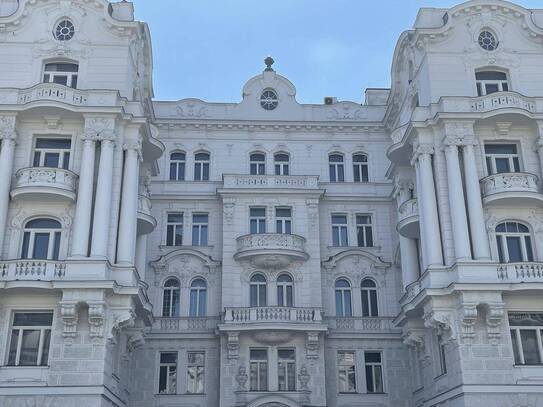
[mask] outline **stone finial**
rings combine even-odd
[[[266,65],[265,73],[266,72],[271,72],[275,70],[272,67],[275,61],[274,60],[271,56],[267,56],[264,61]]]

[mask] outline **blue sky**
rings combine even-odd
[[[171,100],[193,97],[215,102],[236,102],[240,100],[242,86],[251,77],[261,72],[264,67],[263,59],[270,54],[275,60],[274,69],[293,82],[297,89],[297,101],[304,103],[321,103],[324,96],[335,96],[340,100],[362,101],[364,90],[369,87],[388,87],[390,80],[390,64],[396,41],[402,31],[411,28],[420,7],[450,7],[460,2],[451,0],[177,0],[134,0],[137,18],[149,24],[152,36],[154,57],[154,87],[156,99]],[[543,7],[541,0],[518,0],[518,4],[531,8]]]

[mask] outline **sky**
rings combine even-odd
[[[192,97],[211,102],[240,102],[243,84],[264,69],[264,58],[270,54],[275,60],[274,69],[295,84],[297,91],[297,100],[301,103],[322,103],[324,96],[333,96],[341,100],[363,101],[365,88],[390,87],[390,67],[394,49],[400,33],[411,28],[420,7],[452,7],[461,0],[211,0],[132,0],[135,5],[137,18],[149,24],[152,38],[154,59],[154,86],[155,98],[161,100],[175,100]],[[517,4],[530,8],[543,8],[543,0],[516,0]]]

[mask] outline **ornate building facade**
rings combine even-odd
[[[294,84],[276,72],[269,57],[263,72],[245,82],[240,103],[209,103],[195,98],[169,102],[153,100],[151,43],[148,25],[135,21],[132,3],[101,0],[0,0],[0,407],[434,407],[543,407],[543,34],[543,10],[529,10],[502,0],[472,0],[449,9],[421,8],[413,28],[400,36],[393,56],[391,89],[367,89],[362,104],[326,97],[322,104],[298,104]]]

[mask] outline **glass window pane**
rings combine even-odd
[[[37,361],[39,345],[40,334],[40,330],[23,330],[22,343],[20,355],[19,365],[24,366],[33,366],[37,365]]]
[[[370,311],[371,311],[370,315],[373,317],[378,316],[378,312],[377,295],[377,291],[375,290],[371,290],[369,291],[370,297],[370,305],[371,303]]]
[[[57,221],[52,219],[36,219],[31,221],[27,222],[25,228],[30,229],[59,229],[61,228],[61,224]]]
[[[35,233],[34,238],[34,244],[32,258],[35,259],[48,259],[48,254],[50,234],[48,233]]]
[[[335,294],[336,310],[336,315],[340,317],[343,316],[344,316],[343,307],[343,300],[342,291],[340,290],[336,290]]]
[[[524,261],[522,254],[521,244],[520,237],[516,236],[507,236],[506,239],[509,258],[509,262],[520,262]]]
[[[502,236],[498,236],[500,235],[496,236],[497,246],[499,258],[500,263],[505,263],[505,258],[504,260],[502,241]]]
[[[527,261],[533,262],[531,261],[535,260],[533,258],[533,252],[531,243],[531,239],[529,236],[525,236],[525,244],[527,257]]]
[[[507,158],[497,158],[495,159],[496,165],[496,169],[497,173],[505,173],[510,172],[509,159]]]
[[[21,257],[23,259],[27,259],[29,256],[28,249],[29,251],[30,233],[31,232],[25,232],[23,236],[23,239]]]
[[[205,290],[200,290],[199,297],[199,316],[205,316],[206,314],[206,309],[207,291]]]
[[[11,366],[15,366],[16,362],[16,356],[19,337],[19,332],[21,332],[17,329],[13,329],[12,332],[11,336],[9,352],[8,359],[8,365]]]
[[[362,290],[362,316],[366,317],[370,316],[369,305],[368,291],[366,290]]]
[[[345,291],[344,299],[345,303],[345,316],[352,316],[352,315],[351,296],[350,291]]]
[[[59,232],[55,232],[54,235],[54,242],[52,258],[54,260],[58,260],[59,258],[60,245],[61,237],[61,233]]]
[[[371,227],[367,227],[365,228],[366,236],[366,247],[373,247],[373,238],[372,229]]]
[[[59,166],[60,153],[56,153],[46,152],[44,156],[45,157],[44,162],[44,166],[47,167],[54,168],[58,168]]]
[[[383,393],[382,371],[382,366],[374,366],[375,389],[376,394],[377,393]]]
[[[339,165],[338,168],[337,173],[338,171],[338,177],[337,181],[342,182],[344,181],[344,169],[343,165]]]
[[[515,329],[510,331],[513,351],[515,360],[515,364],[520,364],[522,363],[520,357],[520,352],[517,341],[517,337]]]
[[[47,366],[48,364],[48,360],[50,344],[51,336],[51,330],[45,330],[44,332],[42,353],[41,366]]]
[[[525,362],[525,364],[540,364],[541,362],[537,341],[537,335],[535,330],[520,330],[521,339],[523,351]]]
[[[497,92],[499,91],[499,87],[497,83],[486,83],[485,85],[486,93],[487,95],[493,93]]]
[[[485,149],[485,154],[517,154],[517,146],[514,144],[485,144],[484,150]]]
[[[366,385],[368,393],[372,393],[375,392],[374,384],[373,381],[374,379],[373,374],[373,370],[371,365],[367,365],[365,366],[366,376]]]
[[[36,313],[26,312],[24,313],[15,313],[14,315],[13,326],[42,326],[46,327],[52,325],[53,313]]]

